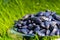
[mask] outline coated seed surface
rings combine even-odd
[[[52,12],[48,10],[44,11],[46,12],[40,12],[36,14],[30,14],[23,17],[23,19],[19,19],[18,21],[15,21],[14,27],[16,31],[21,33],[24,34],[28,35],[31,34],[32,35],[37,33],[39,36],[49,36],[60,35],[60,16],[58,14],[57,16],[55,12]]]

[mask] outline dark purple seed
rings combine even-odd
[[[40,19],[43,21],[50,21],[50,19],[48,17],[44,16],[40,16]]]
[[[53,19],[52,17],[51,21],[55,21],[54,17]]]
[[[60,34],[60,28],[59,30],[59,36]]]
[[[46,32],[46,36],[49,36],[50,32],[50,30],[47,30]]]
[[[35,28],[40,29],[40,26],[38,25],[35,26],[37,27]]]
[[[54,18],[51,16],[49,16],[49,19],[52,20]]]
[[[51,13],[52,12],[45,12],[44,16],[49,17]]]
[[[51,15],[52,16],[56,14],[56,12],[52,12]]]
[[[55,35],[59,35],[59,31],[58,29],[55,33]]]
[[[36,14],[37,17],[44,15],[44,12],[38,12],[40,13]]]
[[[26,34],[30,31],[27,29],[21,29],[21,31],[22,33]]]
[[[40,22],[41,22],[39,18],[35,17],[31,18],[32,22],[33,21],[35,22],[33,23],[40,24]]]
[[[40,36],[45,36],[45,34],[40,32],[40,31],[35,32]]]
[[[29,24],[27,28],[30,30],[33,29],[33,25],[31,24]]]
[[[49,29],[50,25],[50,22],[46,21],[43,23],[45,24],[45,28],[48,29]]]
[[[28,32],[30,33],[28,34],[33,34],[33,30],[32,30]]]
[[[18,28],[22,26],[21,24],[17,23],[13,26],[16,28]]]
[[[55,19],[59,21],[60,21],[60,16],[55,14],[53,16],[54,20]]]
[[[31,27],[34,25],[30,24],[27,26]]]
[[[39,31],[42,33],[45,33],[46,31],[47,30],[43,29]]]
[[[59,28],[54,28],[50,35],[55,35],[55,33],[58,29]]]
[[[58,29],[60,29],[60,23],[55,24],[57,25]]]
[[[51,34],[52,30],[53,31],[54,28],[51,24],[49,28]]]
[[[29,23],[31,23],[31,20],[28,20]]]
[[[38,25],[37,24],[34,30],[35,32],[40,30],[40,26]]]
[[[45,24],[44,26],[44,22],[40,22],[42,23],[40,24],[41,28],[46,29]]]
[[[30,18],[34,17],[36,17],[32,14],[28,17],[32,17]]]
[[[58,26],[56,26],[57,22],[56,21],[52,21],[50,22],[51,26],[56,27]]]
[[[34,23],[31,25],[35,26],[37,24]]]
[[[25,21],[22,23],[26,25],[27,21]]]
[[[22,26],[21,28],[27,28],[29,26],[24,25],[26,26]]]
[[[22,25],[21,24],[17,24],[17,26],[21,27]]]

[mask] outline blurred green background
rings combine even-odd
[[[35,14],[40,11],[46,11],[44,10],[48,9],[52,11],[54,11],[58,14],[60,14],[60,0],[0,0],[0,40],[22,40],[24,38],[20,36],[21,37],[17,37],[14,35],[9,34],[8,31],[13,25],[14,24],[14,20],[17,20],[21,18],[25,15],[28,14],[33,14],[31,13]],[[50,37],[42,37],[41,40],[52,40],[54,38]],[[38,37],[34,37],[36,38],[31,38],[31,40],[39,40]]]

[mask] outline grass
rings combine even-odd
[[[23,40],[23,37],[21,36],[17,36],[13,34],[13,35],[8,33],[8,30],[13,26],[14,22],[14,20],[17,20],[21,18],[25,15],[28,14],[33,14],[31,13],[35,14],[40,11],[46,11],[44,10],[48,9],[52,11],[54,11],[58,14],[60,14],[60,0],[0,0],[0,40]],[[53,37],[40,37],[40,40],[52,40],[56,38]],[[30,40],[39,40],[37,36],[33,37],[35,38],[30,38]]]

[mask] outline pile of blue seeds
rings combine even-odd
[[[58,15],[54,12],[48,10],[44,11],[43,11],[36,14],[30,14],[25,16],[21,19],[17,19],[19,20],[14,23],[14,28],[16,28],[16,31],[21,33],[24,34],[29,35],[29,34],[33,35],[37,33],[39,36],[49,36],[60,35],[60,16]]]

